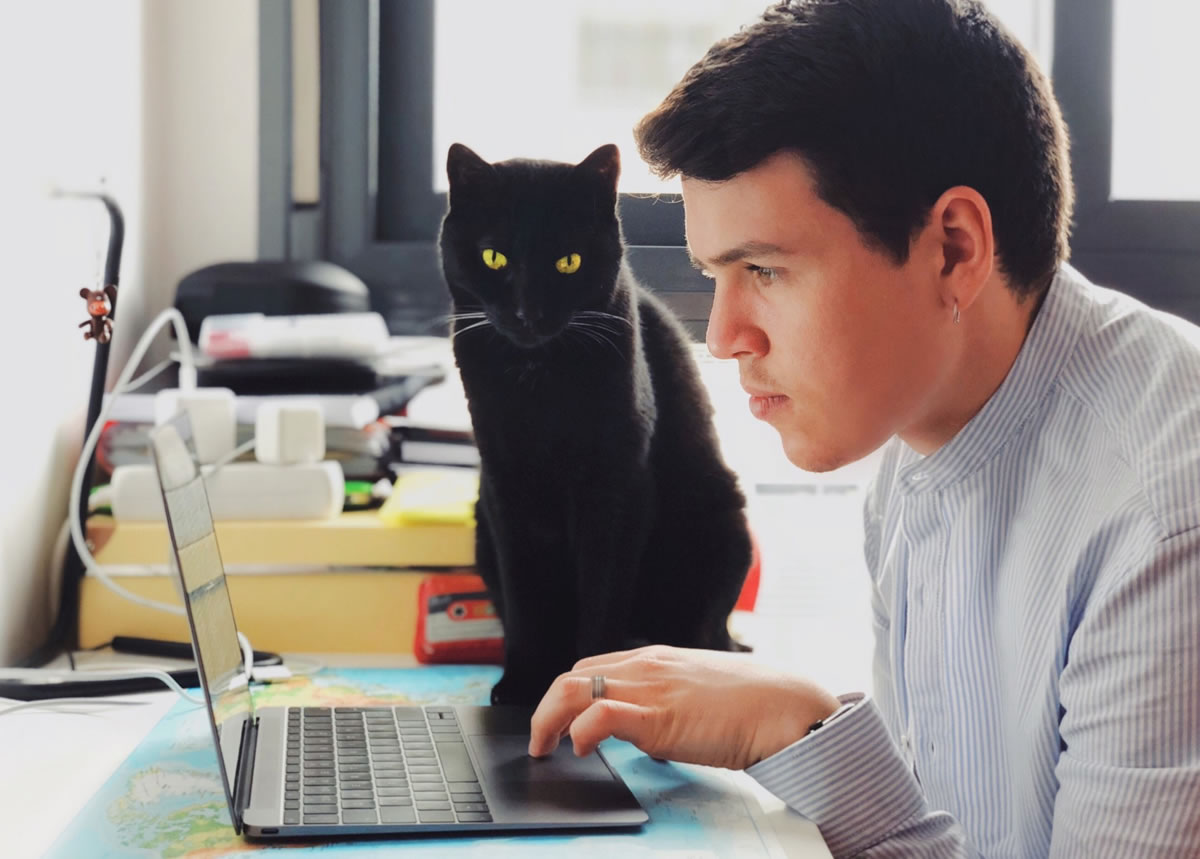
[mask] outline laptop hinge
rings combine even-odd
[[[259,718],[255,716],[244,721],[238,756],[238,763],[235,777],[234,796],[234,809],[235,813],[234,826],[236,834],[241,835],[243,815],[249,804],[257,743]]]

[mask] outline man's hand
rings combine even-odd
[[[603,739],[613,736],[630,742],[652,757],[743,770],[802,738],[811,724],[832,714],[840,706],[836,697],[809,682],[756,665],[748,655],[656,646],[581,659],[572,671],[559,676],[544,696],[532,719],[529,753],[536,757],[548,755],[569,732],[577,755],[590,754]],[[605,698],[592,700],[592,676],[605,676]]]

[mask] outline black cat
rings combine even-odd
[[[477,565],[504,626],[506,671],[491,693],[495,703],[536,703],[556,676],[584,656],[650,643],[730,650],[743,648],[731,641],[726,624],[750,564],[751,546],[744,514],[745,499],[720,455],[707,398],[690,355],[687,334],[663,304],[640,287],[627,266],[616,207],[619,154],[614,144],[600,147],[579,165],[518,160],[490,164],[459,143],[448,150],[449,206],[440,234],[442,268],[452,299],[453,348],[464,386],[482,462],[477,518]]]

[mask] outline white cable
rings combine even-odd
[[[0,671],[0,681],[13,680],[21,682],[32,680],[46,682],[50,685],[59,682],[74,682],[95,679],[120,680],[147,677],[158,679],[188,701],[198,704],[205,704],[204,700],[191,695],[172,677],[165,671],[149,668],[140,668],[133,670],[117,670],[66,672],[55,672],[44,669],[19,669],[7,668]]]
[[[184,607],[141,597],[120,586],[109,577],[95,559],[87,545],[78,517],[73,515],[82,492],[83,479],[113,404],[117,397],[133,387],[130,378],[143,359],[147,350],[161,329],[170,324],[174,325],[180,353],[179,390],[194,390],[196,386],[196,371],[191,343],[182,314],[173,307],[164,310],[152,321],[134,348],[113,389],[111,396],[102,407],[95,423],[85,442],[83,450],[74,472],[69,497],[71,501],[68,519],[71,536],[78,554],[87,571],[111,591],[134,603],[176,615],[185,615]],[[191,702],[204,703],[187,694],[165,671],[147,671],[135,676],[156,676]],[[239,631],[238,636],[242,647],[248,677],[253,671],[253,655],[248,639]],[[213,465],[209,473],[214,472],[252,446],[252,441],[241,445]],[[139,378],[139,384],[163,369],[161,364]]]
[[[110,590],[137,604],[178,615],[185,614],[182,606],[147,599],[131,592],[112,581],[96,561],[87,545],[78,516],[74,515],[82,490],[83,479],[115,399],[128,388],[132,374],[140,364],[152,341],[166,324],[174,324],[182,360],[179,375],[179,387],[184,390],[194,389],[196,374],[190,340],[182,314],[173,307],[163,311],[155,318],[139,340],[121,373],[108,400],[102,407],[95,423],[85,442],[83,450],[75,469],[70,490],[69,525],[75,548],[86,570]]]
[[[210,477],[226,465],[232,462],[244,453],[248,452],[254,449],[256,442],[256,438],[251,438],[227,453],[213,463],[209,464],[205,464],[201,466],[201,471],[204,477]]]
[[[136,706],[145,705],[152,702],[139,700],[132,701],[103,698],[58,698],[27,701],[0,709],[0,716],[27,709],[41,708],[53,711],[58,710],[65,713],[69,712],[65,707],[82,705],[99,706]],[[11,699],[0,699],[6,701]]]
[[[140,387],[165,370],[176,362],[174,358],[169,358],[164,360],[129,383],[125,388],[125,392],[131,391]]]

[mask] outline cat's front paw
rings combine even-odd
[[[507,671],[494,686],[491,693],[491,704],[496,705],[514,705],[532,707],[537,705],[549,687],[549,683],[539,681],[535,678],[516,674]]]

